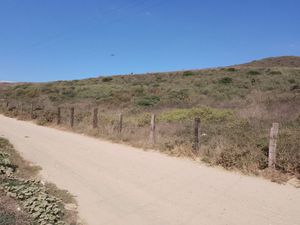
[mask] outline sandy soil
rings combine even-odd
[[[41,173],[42,177],[73,193],[78,200],[80,217],[90,225],[231,225],[300,225],[300,190],[288,185],[279,185],[260,178],[244,176],[239,174],[208,167],[188,160],[172,158],[155,152],[146,152],[138,149],[72,133],[35,125],[29,122],[24,122],[0,116],[0,135],[9,139],[27,160],[39,165],[43,168]]]

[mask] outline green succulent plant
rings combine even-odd
[[[10,155],[6,153],[0,152],[0,175],[5,176],[1,179],[4,181],[0,184],[7,195],[18,200],[26,211],[30,214],[37,224],[44,225],[51,225],[53,224],[62,225],[66,224],[62,221],[63,213],[63,208],[61,203],[62,201],[55,197],[48,194],[46,188],[37,180],[32,179],[30,180],[22,179],[12,176],[15,167],[12,164],[10,160]]]

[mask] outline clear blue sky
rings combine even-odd
[[[77,79],[102,75],[107,75],[190,69],[236,64],[263,57],[285,55],[300,55],[300,0],[294,0],[25,0],[0,0],[0,80],[25,81],[39,81]]]

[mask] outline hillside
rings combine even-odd
[[[0,81],[0,86],[9,86],[14,85],[14,83],[5,81]]]
[[[31,83],[15,84],[2,87],[0,99],[12,99],[12,104],[16,104],[16,100],[30,103],[33,101],[37,104],[41,102],[48,106],[54,106],[67,104],[80,103],[86,105],[97,105],[109,110],[114,110],[119,109],[125,111],[130,109],[141,110],[153,110],[169,108],[187,108],[202,105],[220,108],[239,108],[250,107],[246,100],[257,101],[264,101],[269,97],[272,101],[268,104],[272,109],[273,117],[277,115],[284,116],[281,111],[283,106],[288,104],[291,105],[290,101],[285,101],[286,96],[293,96],[292,101],[297,101],[300,88],[299,76],[300,72],[300,68],[292,67],[287,66],[291,64],[295,65],[299,61],[300,57],[294,57],[294,61],[288,60],[291,57],[280,57],[278,58],[269,58],[238,66],[212,69],[163,73],[158,73],[139,75],[124,75],[108,77],[101,77],[79,80],[42,83]],[[278,107],[273,106],[275,99],[280,99],[282,106]],[[287,116],[288,118],[294,114],[292,109]]]
[[[201,149],[202,159],[212,164],[220,164],[227,168],[238,168],[244,171],[256,173],[258,169],[266,168],[266,155],[269,131],[272,122],[280,122],[280,134],[278,168],[285,172],[300,173],[300,142],[299,138],[300,132],[300,78],[299,57],[282,57],[265,59],[242,65],[221,68],[163,73],[156,73],[140,75],[123,75],[108,77],[99,77],[80,80],[40,83],[16,84],[12,86],[2,86],[0,96],[3,102],[2,112],[25,120],[30,118],[31,103],[34,104],[34,117],[40,125],[52,125],[56,123],[57,106],[62,107],[62,123],[65,128],[69,126],[70,106],[75,107],[75,126],[73,130],[118,141],[126,142],[139,147],[153,147],[148,143],[150,118],[152,113],[156,113],[158,122],[158,140],[154,147],[169,154],[179,156],[191,156],[192,136],[192,122],[195,116],[201,116],[202,132],[206,134],[201,139],[202,144]],[[91,129],[92,111],[96,106],[99,110],[99,128]],[[119,112],[124,115],[124,126],[122,136],[116,135],[117,124]]]
[[[265,68],[272,67],[300,67],[300,57],[298,56],[283,56],[281,57],[274,57],[266,58],[261,60],[253,61],[252,62],[240,65],[240,66],[245,67],[261,67]]]

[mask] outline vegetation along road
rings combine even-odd
[[[212,168],[187,160],[174,158],[150,151],[147,152],[130,147],[99,140],[81,135],[39,126],[32,123],[0,116],[0,135],[9,139],[20,152],[24,158],[42,167],[41,175],[47,180],[56,183],[58,187],[66,189],[76,196],[79,206],[79,214],[86,223],[92,225],[113,224],[150,225],[167,224],[178,225],[195,225],[204,224],[223,225],[227,224],[234,225],[252,224],[293,225],[299,224],[300,218],[299,208],[300,202],[300,191],[292,186],[276,184],[260,178],[244,176],[233,172],[227,172],[217,168]]]

